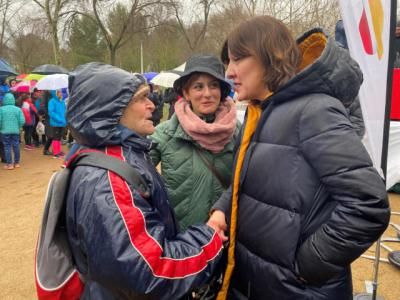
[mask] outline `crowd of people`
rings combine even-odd
[[[14,81],[12,78],[9,82],[10,86],[4,81],[0,93],[0,141],[2,150],[1,155],[1,162],[6,164],[4,168],[8,170],[12,170],[20,167],[20,145],[22,145],[22,141],[20,133],[23,132],[23,142],[25,151],[30,151],[43,146],[43,155],[50,155],[56,158],[61,158],[65,155],[61,150],[61,141],[66,133],[67,122],[65,113],[68,96],[66,90],[42,91],[35,89],[30,93],[22,92],[24,93],[14,92],[12,86]]]
[[[66,108],[69,97],[67,88],[63,88],[58,90],[40,90],[33,88],[31,93],[25,92],[18,92],[13,89],[18,82],[14,77],[8,78],[2,75],[0,87],[0,155],[1,163],[5,164],[4,169],[9,170],[20,168],[21,148],[25,151],[30,151],[39,148],[43,148],[43,155],[48,156],[66,161],[69,156],[62,151],[62,145],[67,144],[69,149],[75,143],[67,125],[66,112]],[[155,125],[159,124],[163,116],[163,111],[164,103],[169,103],[176,100],[170,97],[170,90],[166,91],[167,97],[165,98],[158,87],[152,86],[150,97],[156,108],[153,114],[152,119]],[[72,147],[73,153],[78,147]],[[22,111],[22,118],[20,113],[17,111]]]
[[[219,57],[199,53],[189,58],[180,77],[163,97],[158,89],[149,85],[141,74],[132,74],[107,64],[91,63],[79,66],[70,73],[68,102],[60,91],[53,91],[47,98],[39,90],[30,95],[19,95],[17,102],[11,93],[5,92],[0,113],[0,126],[7,170],[20,165],[18,149],[20,128],[24,128],[25,150],[35,146],[35,130],[40,120],[46,127],[44,154],[49,154],[50,143],[53,157],[62,158],[61,143],[66,125],[76,145],[73,152],[91,149],[102,151],[124,160],[140,172],[150,188],[150,193],[145,195],[111,172],[91,166],[78,166],[73,172],[67,194],[65,219],[69,245],[78,271],[85,285],[80,299],[352,299],[351,263],[373,244],[388,226],[390,212],[385,186],[361,142],[357,128],[351,121],[349,109],[357,99],[362,79],[361,70],[344,47],[330,38],[320,29],[311,29],[296,40],[282,22],[270,16],[260,16],[241,22],[227,37]],[[230,96],[233,85],[235,101],[249,101],[243,125],[237,121],[235,102]],[[173,110],[168,121],[160,122],[159,108],[168,96]],[[15,151],[14,161],[10,157],[10,147]],[[11,127],[11,115],[15,120]]]

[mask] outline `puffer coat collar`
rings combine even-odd
[[[358,64],[350,57],[349,51],[339,46],[333,39],[329,37],[319,28],[315,28],[305,33],[297,39],[297,43],[302,53],[302,61],[300,65],[298,73],[279,89],[278,89],[270,99],[276,104],[299,98],[304,95],[320,93],[325,94],[338,99],[347,107],[352,103],[358,94],[361,85],[363,81],[363,76]],[[262,104],[264,109],[269,100]]]

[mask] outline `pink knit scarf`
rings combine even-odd
[[[181,126],[188,135],[201,146],[210,151],[216,153],[221,152],[227,143],[229,143],[235,131],[237,122],[236,115],[236,107],[233,101],[229,98],[222,102],[216,112],[216,116],[213,123],[207,123],[197,116],[190,108],[190,102],[184,99],[177,101],[175,105],[175,112]]]

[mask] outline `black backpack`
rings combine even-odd
[[[70,248],[68,242],[65,221],[66,198],[70,181],[74,168],[78,166],[91,166],[111,171],[123,178],[126,182],[131,184],[146,198],[149,194],[149,189],[147,184],[139,172],[127,163],[117,158],[111,156],[99,151],[91,150],[83,150],[72,157],[69,161],[65,169],[58,171],[51,177],[46,194],[46,201],[39,234],[37,244],[35,259],[35,280],[38,299],[55,300],[70,300],[79,299],[84,289],[84,280],[78,272],[75,267]]]

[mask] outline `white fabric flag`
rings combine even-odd
[[[365,145],[369,152],[373,161],[375,167],[381,172],[381,161],[383,146],[383,137],[385,113],[389,48],[391,4],[391,0],[339,0],[341,12],[351,56],[358,62],[362,70],[364,76],[364,80],[359,93],[366,130],[366,134]]]

